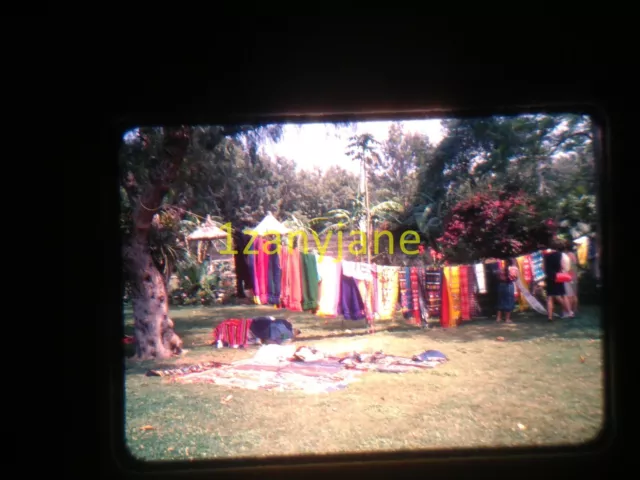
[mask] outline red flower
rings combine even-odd
[[[418,250],[420,254],[423,254],[424,253],[425,249],[423,245],[419,245]]]

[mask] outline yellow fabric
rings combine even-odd
[[[377,266],[377,312],[379,320],[392,320],[394,316],[396,306],[398,301],[399,279],[399,272],[397,268],[388,266]]]
[[[452,267],[443,267],[443,275],[445,276],[447,289],[446,293],[448,297],[449,309],[449,326],[457,326],[457,317],[453,314],[455,313],[454,309],[452,293],[451,285],[452,279]]]
[[[524,271],[524,267],[526,259],[526,257],[522,256],[516,258],[519,270],[519,276],[522,282],[522,284],[526,289],[530,289],[528,283],[525,279]],[[528,310],[529,306],[527,302],[522,293],[520,293],[519,298],[520,311]]]
[[[588,242],[585,241],[579,244],[578,243],[577,254],[578,258],[578,262],[580,266],[584,267],[587,265],[588,251]]]
[[[452,266],[451,269],[451,282],[450,291],[452,300],[451,307],[451,320],[453,326],[458,326],[461,316],[460,282],[460,273],[459,266]]]
[[[365,312],[367,319],[373,318],[374,313],[374,301],[373,303],[374,295],[374,286],[372,281],[359,279],[357,281],[357,285],[365,306]]]

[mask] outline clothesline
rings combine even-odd
[[[448,265],[397,266],[372,264],[348,260],[339,261],[335,257],[305,252],[298,248],[287,248],[274,254],[264,252],[265,239],[258,237],[254,239],[254,249],[258,254],[244,256],[244,260],[237,264],[238,281],[251,291],[254,303],[301,312],[311,312],[320,317],[336,317],[340,315],[347,320],[365,320],[372,328],[376,320],[392,320],[399,309],[404,318],[424,327],[429,318],[439,318],[443,327],[457,326],[460,321],[468,321],[488,310],[480,305],[481,296],[491,293],[494,278],[504,259],[486,259],[474,264]],[[527,309],[531,303],[531,296],[520,294],[520,290],[529,293],[534,283],[544,279],[543,252],[537,251],[516,257],[520,276],[515,295],[519,300],[521,309]]]

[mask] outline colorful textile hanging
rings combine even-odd
[[[469,272],[470,267],[465,265],[459,266],[460,302],[460,320],[467,321],[471,320],[471,310],[473,299],[470,293],[469,278]]]
[[[582,267],[586,267],[588,263],[589,245],[589,239],[586,237],[582,237],[576,241],[577,245],[577,254],[579,265]]]
[[[318,306],[318,277],[317,262],[315,254],[311,253],[304,253],[300,252],[301,272],[302,302],[302,308],[304,311],[315,310]]]
[[[340,311],[345,319],[350,320],[361,320],[365,318],[365,306],[356,282],[355,278],[343,274],[341,276],[340,305]]]
[[[259,236],[255,241],[255,249],[258,251],[257,255],[257,272],[259,287],[259,296],[260,304],[264,305],[268,304],[268,278],[269,256],[264,250],[264,240]]]
[[[531,257],[533,281],[537,282],[543,280],[545,276],[543,264],[543,254],[539,251],[532,254]]]
[[[519,272],[519,276],[522,280],[522,282],[516,285],[521,294],[520,293],[519,299],[520,311],[524,311],[528,308],[528,304],[525,297],[524,292],[525,288],[528,292],[529,288],[529,281],[526,280],[526,268],[528,261],[526,256],[521,256],[516,259],[518,264]]]
[[[532,309],[538,313],[542,315],[547,315],[547,309],[540,303],[536,297],[525,288],[521,278],[519,277],[516,281],[517,286],[521,287],[522,291],[522,295]],[[554,316],[558,317],[560,315],[556,312]]]
[[[441,308],[442,276],[442,269],[433,267],[427,267],[426,272],[425,270],[426,281],[427,303],[428,313],[430,317],[439,317],[441,314]]]
[[[252,284],[253,286],[251,290],[251,299],[254,304],[259,304],[259,286],[257,280],[256,262],[257,256],[251,254],[247,256],[249,265],[250,274],[252,277]]]
[[[392,320],[398,300],[398,282],[399,270],[397,267],[376,265],[377,278],[376,293],[376,309],[377,317],[381,320]]]
[[[294,311],[302,311],[302,294],[301,275],[300,255],[298,249],[289,249],[289,250],[286,256],[286,273],[285,277],[286,281],[283,292],[281,296],[283,309],[284,308]]]
[[[370,326],[373,327],[375,308],[375,285],[372,270],[374,266],[364,263],[356,262],[354,277],[356,281],[361,298],[363,300],[364,306],[365,316]]]
[[[420,301],[420,293],[418,275],[418,271],[417,267],[410,267],[410,284],[411,288],[412,310],[412,314],[415,324],[419,325],[421,324]]]
[[[452,266],[450,269],[449,285],[451,318],[450,319],[451,326],[458,326],[460,319],[460,311],[461,307],[460,296],[460,289],[459,266]]]
[[[410,288],[410,270],[407,266],[407,268],[401,268],[399,272],[399,282],[400,294],[401,308],[402,314],[405,319],[408,319],[412,317],[412,302]]]
[[[426,274],[426,269],[423,267],[418,267],[417,270],[418,274],[419,296],[419,300],[421,320],[421,325],[427,325],[429,316],[428,305],[427,287]]]
[[[483,263],[479,263],[474,266],[475,270],[475,275],[479,294],[483,294],[487,293],[487,288],[485,271],[485,267]]]
[[[288,247],[283,248],[279,256],[280,262],[281,275],[280,294],[280,305],[283,309],[287,303],[288,304],[290,296],[289,291],[290,285],[288,277],[289,273],[288,266],[288,261],[289,251]]]
[[[336,317],[338,314],[338,307],[340,300],[340,283],[342,268],[342,263],[337,261],[334,257],[323,256],[318,259],[317,265],[319,276],[321,279],[319,286],[318,309],[315,315],[329,317]]]
[[[440,292],[441,301],[440,312],[441,310],[440,319],[440,323],[443,328],[449,328],[451,325],[451,321],[450,308],[451,300],[449,291],[448,278],[450,275],[450,267],[445,267],[442,269],[441,284],[441,294]]]
[[[478,300],[478,287],[475,274],[475,266],[471,265],[467,267],[467,281],[469,298],[470,310],[470,314],[472,318],[480,315],[481,311],[480,306]]]
[[[258,253],[259,251],[256,247],[258,242],[262,240],[257,237],[253,243],[251,252],[254,252],[250,254],[253,273],[254,280],[253,282],[254,286],[253,291],[253,299],[255,304],[260,305],[260,277],[261,273],[259,265],[259,257]]]
[[[528,286],[533,280],[532,266],[531,255],[526,255],[522,257],[522,270],[523,278]]]
[[[272,305],[280,305],[281,281],[281,276],[280,255],[277,253],[273,253],[268,256],[269,261],[268,278],[269,279],[268,286],[268,303]]]

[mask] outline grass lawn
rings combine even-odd
[[[248,318],[267,314],[290,319],[303,333],[297,342],[329,351],[372,351],[382,349],[385,353],[410,356],[432,348],[447,354],[451,361],[434,369],[403,374],[365,373],[343,391],[316,395],[243,390],[208,384],[167,384],[159,377],[144,377],[146,370],[161,364],[126,362],[126,443],[134,456],[146,460],[353,452],[358,451],[464,447],[550,445],[585,442],[598,434],[603,418],[603,366],[598,308],[585,306],[579,318],[548,323],[544,317],[536,314],[515,314],[513,327],[485,319],[474,320],[455,329],[420,330],[402,323],[378,322],[389,330],[366,336],[361,322],[330,320],[326,326],[319,317],[255,306],[172,308],[176,329],[188,350],[182,357],[165,362],[161,365],[186,364],[210,360],[228,362],[253,356],[258,346],[243,350],[211,348],[212,325],[225,318]],[[132,334],[131,312],[125,309],[126,333]],[[231,393],[233,397],[227,404],[220,402]]]

